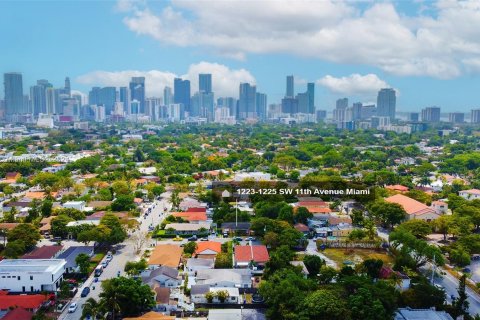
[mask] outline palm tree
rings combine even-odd
[[[174,190],[171,195],[170,201],[175,209],[178,210],[178,208],[180,204],[181,201],[179,196],[179,192],[178,190]]]
[[[102,284],[103,291],[100,295],[100,306],[105,310],[111,311],[112,313],[112,319],[115,319],[115,313],[121,311],[121,308],[117,298],[119,298],[116,289],[111,283],[110,281],[103,281]]]
[[[101,307],[99,303],[93,298],[88,298],[90,299],[87,299],[83,306],[82,314],[81,318],[82,320],[86,318],[88,316],[92,317],[93,320],[95,320],[97,315],[99,314],[100,308]]]

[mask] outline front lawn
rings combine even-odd
[[[383,261],[385,265],[393,266],[393,257],[387,254],[387,252],[383,250],[361,249],[348,249],[332,248],[328,248],[321,252],[327,257],[336,262],[339,267],[340,267],[346,264],[358,264],[368,259],[379,259]]]

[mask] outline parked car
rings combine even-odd
[[[199,241],[208,241],[208,238],[204,237],[199,239],[201,240]]]
[[[255,238],[250,236],[251,237],[247,237],[246,240],[249,241],[255,241]]]
[[[180,237],[176,237],[171,240],[176,241],[181,241],[184,239]]]
[[[110,262],[113,258],[112,254],[107,254],[106,257],[106,261]]]
[[[72,287],[69,291],[69,293],[70,297],[74,297],[77,292],[78,292],[78,288],[76,287]]]
[[[263,303],[265,301],[263,297],[259,294],[253,294],[252,297],[252,302],[255,303]]]
[[[464,268],[463,267],[462,272],[467,273],[471,273],[471,269],[469,268]]]
[[[85,287],[82,291],[81,293],[81,297],[85,297],[89,294],[90,290],[90,289],[89,287]]]
[[[68,313],[74,313],[78,307],[77,303],[71,303],[68,309]]]
[[[240,237],[234,237],[233,240],[237,241],[241,241],[244,240]]]
[[[193,237],[188,238],[188,241],[196,241],[197,239],[197,237],[195,236],[191,236]]]

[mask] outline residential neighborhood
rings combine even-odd
[[[83,157],[63,154],[62,161],[36,162],[34,167],[24,162],[0,162],[2,176],[0,290],[1,315],[6,319],[88,319],[104,317],[112,319],[172,319],[176,318],[235,319],[284,319],[290,312],[306,319],[323,319],[329,303],[340,306],[349,319],[358,319],[349,311],[352,307],[367,313],[376,302],[381,319],[454,319],[458,316],[471,317],[480,312],[480,255],[478,227],[477,178],[471,169],[456,170],[460,161],[476,161],[476,150],[460,154],[440,152],[450,150],[456,145],[439,146],[433,151],[427,146],[438,138],[433,131],[394,147],[390,147],[395,138],[364,133],[365,142],[358,142],[362,149],[315,142],[319,134],[336,141],[361,138],[356,136],[341,137],[326,126],[310,133],[299,127],[275,127],[275,137],[266,149],[253,147],[264,138],[266,128],[258,126],[248,139],[239,141],[227,129],[215,128],[222,135],[201,134],[211,140],[198,149],[174,127],[133,131],[149,140],[119,142],[111,137],[85,145],[81,138],[87,133],[79,132],[68,142],[57,136],[48,143],[83,147]],[[370,195],[350,195],[342,191],[363,188],[370,191]],[[24,137],[32,151],[45,143]],[[138,292],[137,296],[115,296],[126,289]],[[321,302],[327,304],[318,311],[304,306]],[[475,148],[475,139],[466,137],[468,148]],[[58,146],[51,149],[53,160],[59,151]],[[415,161],[400,161],[406,154]],[[4,141],[4,150],[9,148],[9,140]],[[177,141],[168,139],[174,133]],[[298,140],[293,147],[289,141]]]

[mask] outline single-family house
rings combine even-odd
[[[196,287],[194,291],[196,293],[194,294],[191,293],[191,301],[194,303],[223,303],[236,304],[241,303],[242,299],[238,288],[232,287],[209,287],[207,291],[205,287],[201,286],[198,291]],[[222,302],[217,295],[219,291],[226,291],[227,295],[226,300]],[[213,293],[213,298],[212,302],[209,302],[206,297],[207,292]],[[191,289],[193,290],[194,285]]]
[[[171,214],[175,217],[179,217],[189,222],[189,223],[193,223],[197,224],[199,223],[206,222],[207,218],[206,211],[204,212],[190,212],[186,211],[188,212],[176,212]]]
[[[66,262],[65,269],[67,273],[73,273],[78,271],[78,267],[76,261],[76,257],[82,253],[92,257],[94,253],[94,247],[92,246],[71,246],[61,253],[58,256],[59,259],[64,259]]]
[[[168,233],[169,229],[173,230],[173,233],[179,235],[197,235],[203,233],[208,233],[210,229],[211,225],[210,223],[170,223],[165,226],[165,229]]]
[[[43,294],[21,295],[14,295],[10,294],[6,291],[0,290],[0,311],[7,311],[13,308],[21,308],[29,311],[34,313],[38,311],[43,304],[48,300],[48,296]]]
[[[199,241],[201,242],[197,242],[197,247],[194,253],[194,256],[198,258],[207,259],[215,259],[216,255],[221,252],[221,244],[220,242],[210,241]]]
[[[193,274],[200,270],[213,269],[214,269],[214,259],[203,258],[199,259],[193,258],[189,258],[188,260],[187,258],[186,269],[185,269],[189,274]]]
[[[250,269],[206,269],[204,270],[198,270],[195,279],[196,284],[207,284],[214,287],[227,287],[248,288],[252,287],[252,273]]]
[[[409,188],[405,186],[396,184],[398,185],[389,185],[385,186],[385,189],[398,192],[404,193],[409,191]]]
[[[183,252],[183,248],[177,245],[169,244],[164,244],[160,245],[157,245],[151,254],[148,261],[148,265],[152,268],[156,268],[162,266],[167,266],[173,268],[178,268],[181,258]]]
[[[431,208],[435,210],[435,212],[439,214],[440,215],[446,214],[448,211],[448,205],[446,202],[437,200],[439,201],[433,201],[431,205]]]
[[[50,259],[57,258],[64,247],[61,245],[53,245],[51,246],[44,246],[37,248],[36,248],[32,251],[22,256],[21,259]]]
[[[152,270],[146,270],[142,272],[141,277],[143,282],[153,288],[156,285],[163,287],[178,288],[181,284],[182,280],[178,273],[178,269],[164,265]]]
[[[50,234],[51,230],[51,221],[57,216],[51,216],[49,217],[44,217],[40,222],[40,226],[39,230],[42,235],[45,235]]]
[[[153,287],[153,289],[155,296],[156,305],[153,310],[160,312],[169,313],[177,310],[177,302],[172,299],[170,299],[171,289],[167,287],[162,287],[157,285]]]
[[[392,196],[385,199],[385,201],[398,204],[403,207],[403,208],[407,214],[408,219],[420,219],[428,222],[437,219],[440,215],[432,208],[414,199],[408,197],[402,194],[397,194]]]
[[[19,223],[0,223],[0,229],[6,230],[9,231],[13,229],[19,225],[21,224]]]
[[[4,320],[31,320],[33,316],[33,313],[23,308],[19,307],[15,307],[14,309],[7,312],[1,319]]]
[[[70,208],[75,209],[80,211],[84,211],[86,206],[86,205],[85,201],[67,201],[69,202],[65,202],[63,205],[64,208]]]
[[[227,235],[234,234],[240,234],[238,235],[246,234],[250,234],[250,230],[251,224],[250,222],[226,222],[222,223],[222,233]]]
[[[263,265],[269,260],[269,256],[268,251],[265,245],[247,245],[245,246],[235,246],[234,251],[234,263],[235,267],[245,268],[249,266],[251,262],[255,263],[257,265]]]
[[[459,192],[459,196],[460,196],[467,200],[472,200],[480,198],[480,190],[478,189],[471,189],[467,190],[463,190]]]
[[[309,227],[302,223],[298,223],[294,225],[294,228],[298,231],[304,234],[305,235],[307,235],[308,234],[310,230],[309,231]]]
[[[21,173],[17,172],[7,172],[3,181],[0,182],[8,184],[16,183],[17,180],[22,177]]]
[[[127,317],[122,319],[125,320],[174,320],[177,318],[174,316],[164,315],[164,314],[153,311],[151,311],[137,317]]]

